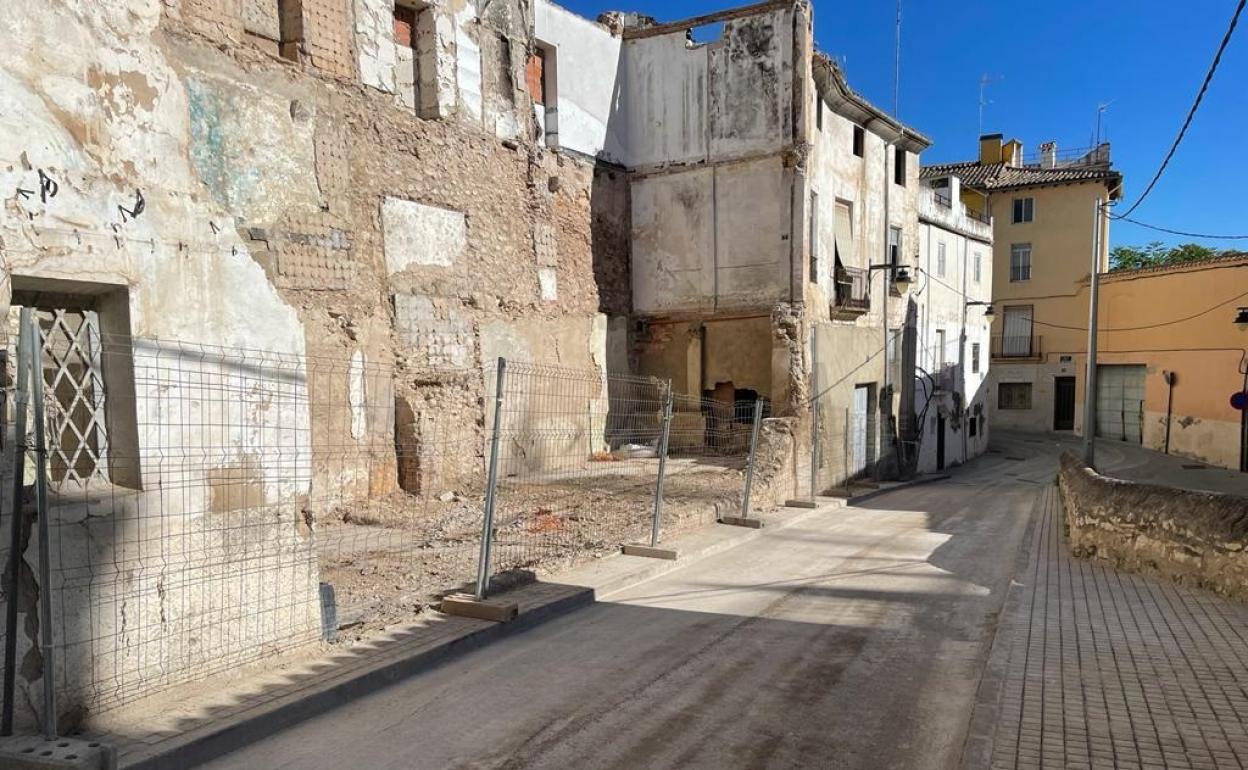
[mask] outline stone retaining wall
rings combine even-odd
[[[1111,478],[1099,474],[1067,452],[1062,457],[1058,480],[1065,511],[1065,522],[1074,555],[1104,559],[1120,569],[1165,577],[1183,584],[1199,586],[1229,596],[1248,598],[1248,498],[1178,489]]]

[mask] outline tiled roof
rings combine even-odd
[[[925,166],[921,169],[921,179],[933,179],[953,175],[958,177],[964,185],[986,191],[1047,184],[1058,184],[1090,180],[1119,178],[1119,172],[1105,166],[1072,166],[1052,168],[1016,167],[1001,163],[984,165],[973,161]]]

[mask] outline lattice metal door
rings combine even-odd
[[[49,443],[49,470],[52,480],[57,483],[71,482],[82,484],[94,479],[107,480],[108,438],[105,415],[105,385],[103,376],[101,341],[97,313],[91,309],[37,309],[37,315],[43,353],[43,376],[48,396],[47,411]]]

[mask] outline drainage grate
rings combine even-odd
[[[1186,470],[1200,470],[1207,469],[1208,466],[1206,466],[1199,464],[1183,464],[1181,467]]]
[[[1019,456],[1006,456],[1005,459],[1009,461],[1025,461],[1027,458]]]

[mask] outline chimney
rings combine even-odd
[[[1055,168],[1057,161],[1057,148],[1055,140],[1042,143],[1039,147],[1042,168]]]
[[[1012,139],[1003,145],[1002,152],[1002,162],[1006,165],[1012,167],[1019,167],[1022,165],[1023,145],[1018,139]]]
[[[979,161],[981,165],[988,165],[997,164],[1002,162],[1002,144],[1003,134],[994,134],[982,135],[980,138]]]

